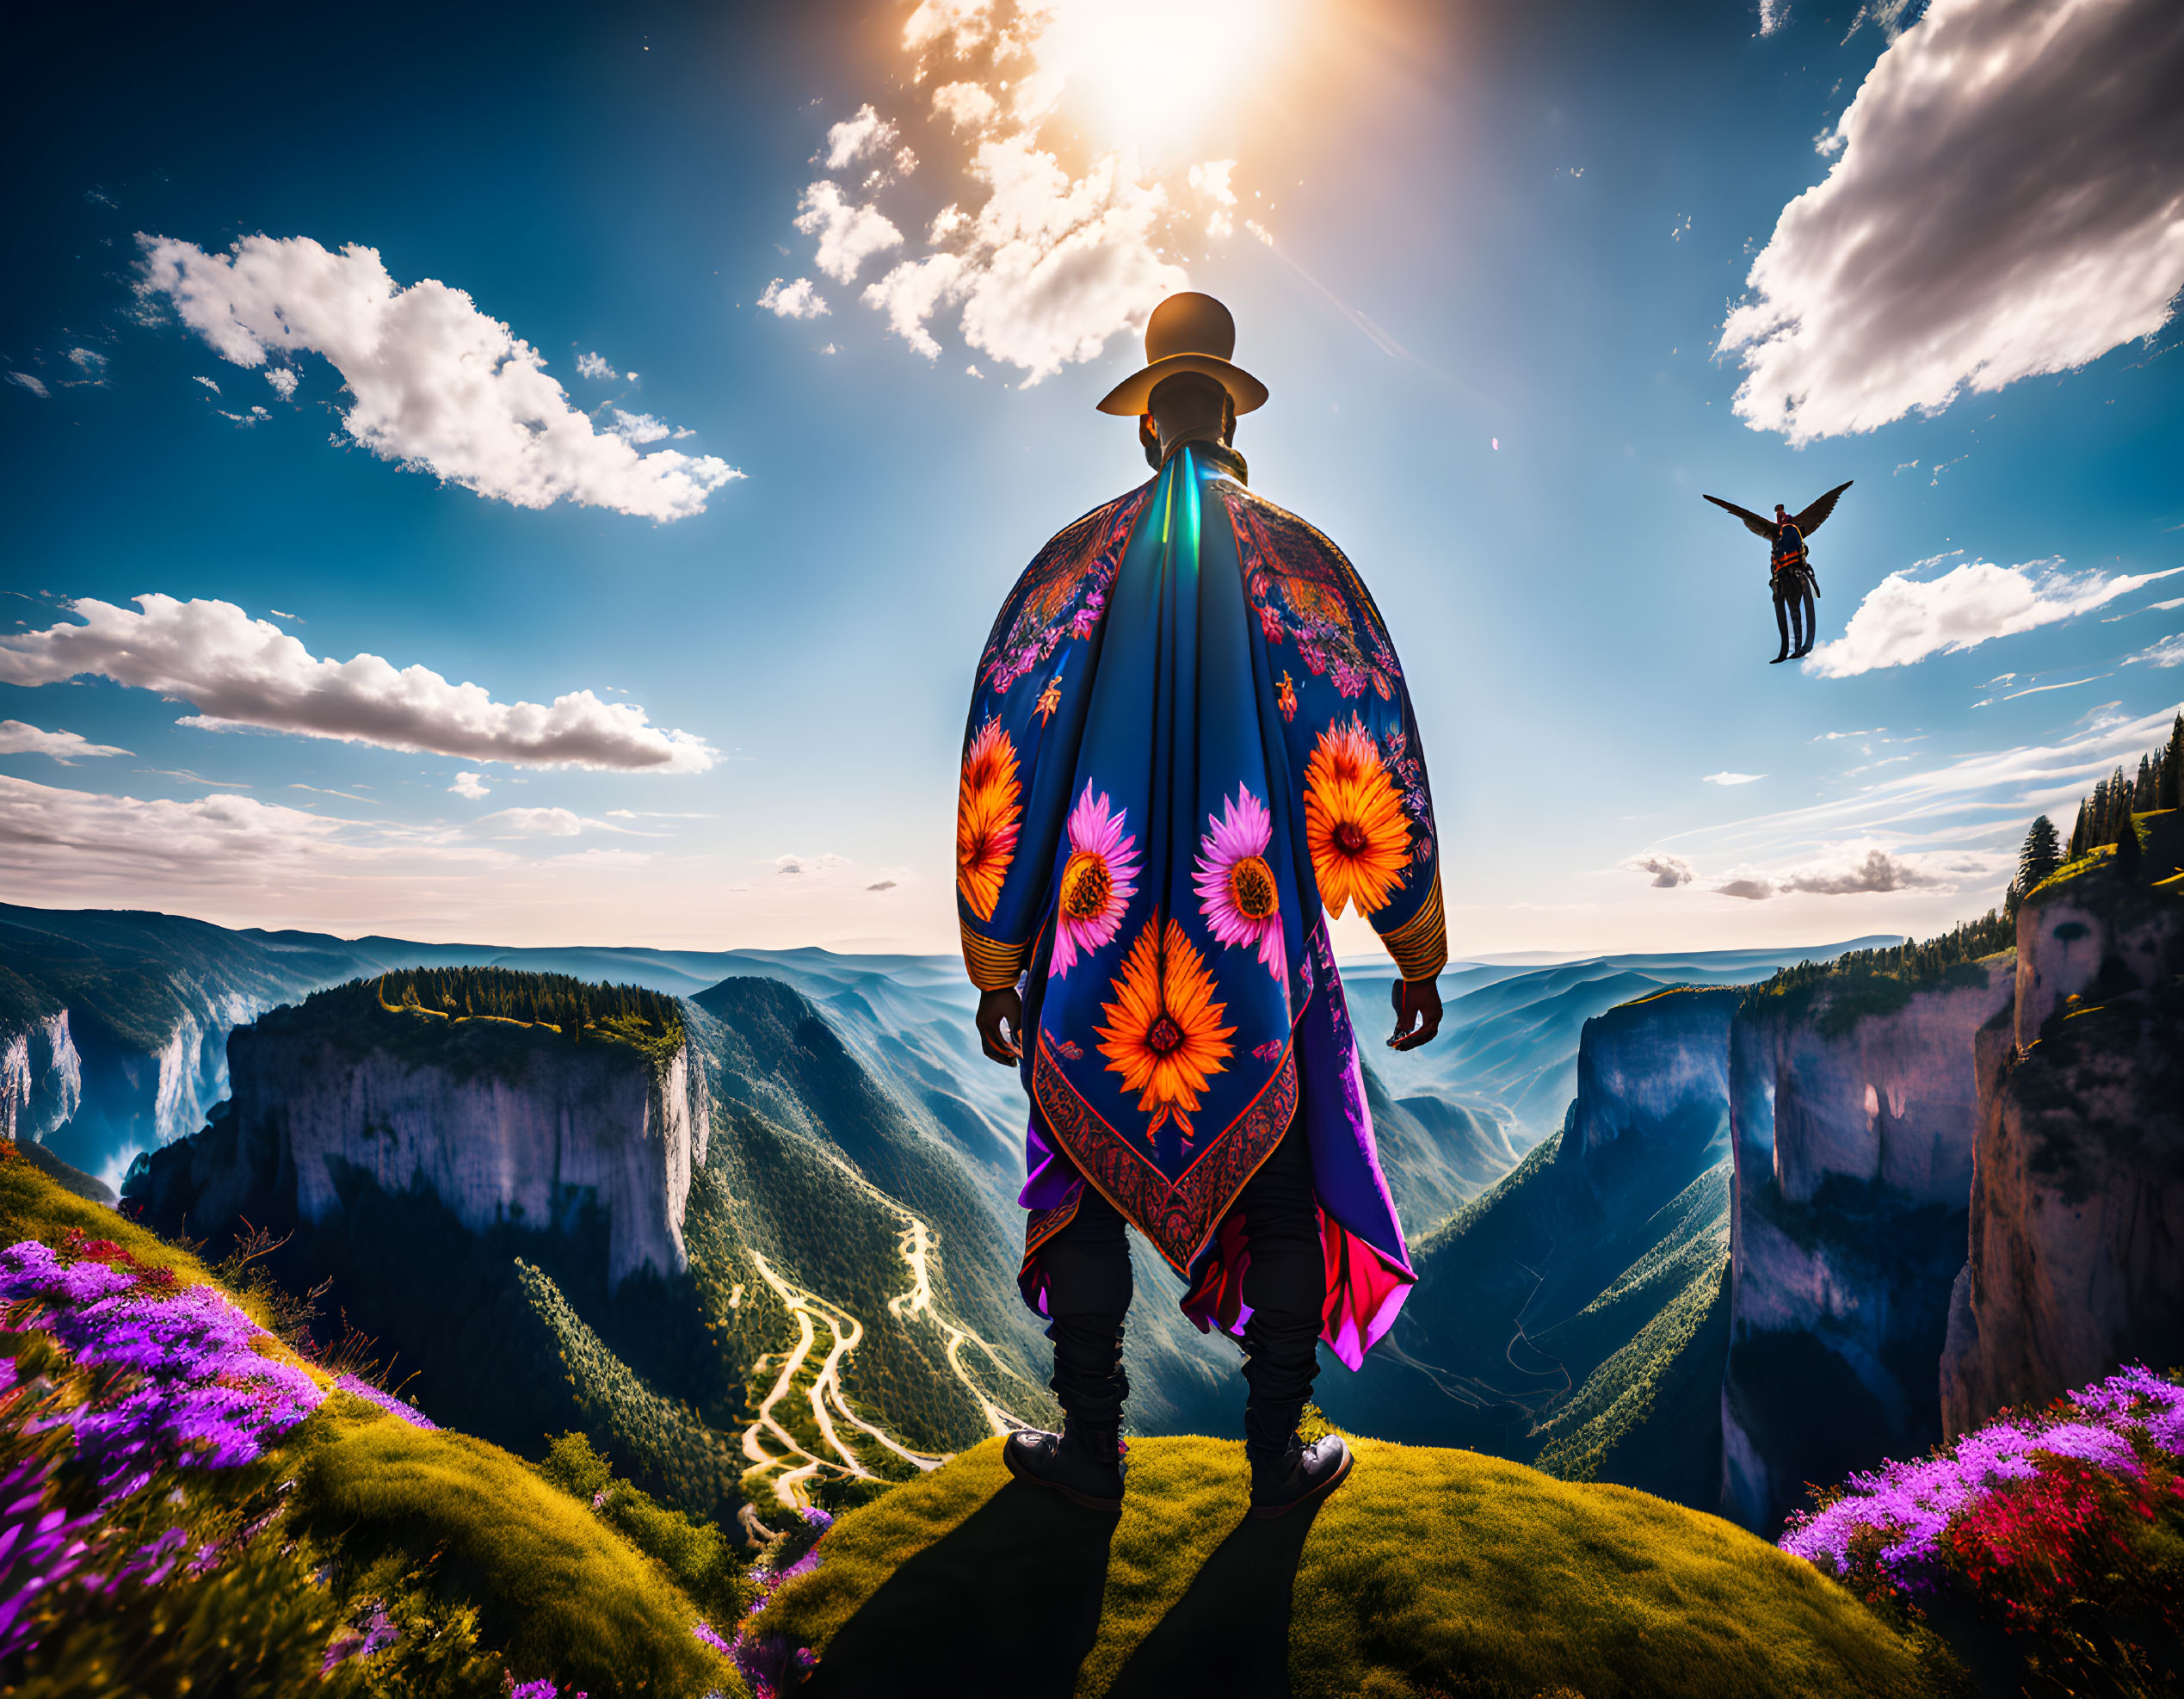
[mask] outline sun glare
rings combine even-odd
[[[1194,147],[1230,142],[1239,114],[1302,42],[1311,0],[1058,0],[1035,47],[1040,77],[1061,83],[1061,110],[1083,126],[1088,142],[1104,147],[1135,146],[1147,160],[1174,164]]]

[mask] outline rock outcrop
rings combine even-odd
[[[1941,1438],[1936,1377],[1946,1329],[1949,1289],[1965,1243],[1977,1103],[1974,1035],[2012,1002],[2015,964],[2007,953],[1959,966],[1923,988],[1876,974],[1849,971],[1784,992],[1748,993],[1730,1035],[1728,1084],[1736,1163],[1731,1239],[1731,1344],[1722,1392],[1724,1514],[1770,1535],[1803,1498],[1805,1482],[1833,1480],[1885,1455],[1911,1455]]]
[[[66,1010],[30,1016],[16,1031],[0,1039],[0,1138],[24,1144],[39,1144],[77,1114],[83,1095],[83,1060],[75,1048]]]
[[[2118,869],[2107,852],[2041,886],[2020,909],[2014,1019],[1983,1035],[1968,1263],[1955,1285],[1940,1391],[1945,1429],[1952,1435],[1981,1424],[2003,1406],[2038,1404],[2137,1359],[2162,1369],[2184,1362],[2184,874],[2155,883]],[[2175,813],[2141,818],[2156,879],[2184,846],[2184,828]]]
[[[682,1231],[693,1162],[703,1162],[711,1110],[705,1074],[684,1041],[662,1060],[615,1041],[571,1044],[549,1030],[488,1019],[447,1024],[418,1016],[388,1017],[419,1029],[389,1036],[374,1023],[361,1033],[342,1029],[307,1005],[277,1010],[233,1033],[227,1046],[233,1097],[219,1123],[191,1140],[152,1155],[128,1189],[159,1220],[187,1214],[193,1231],[214,1228],[271,1205],[274,1220],[325,1224],[360,1185],[390,1194],[427,1190],[472,1233],[507,1224],[539,1232],[570,1226],[588,1208],[605,1219],[609,1288],[644,1268],[670,1276],[688,1267]]]

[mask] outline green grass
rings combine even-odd
[[[1006,1479],[996,1441],[842,1518],[825,1543],[823,1567],[783,1589],[756,1623],[821,1652],[814,1693],[917,1690],[920,1679],[966,1690],[1014,1668],[1013,1690],[1106,1695],[1279,1690],[1284,1676],[1297,1699],[1355,1696],[1536,1696],[1565,1688],[1593,1699],[1668,1696],[1916,1696],[1931,1691],[1911,1649],[1834,1582],[1730,1523],[1626,1488],[1570,1483],[1475,1453],[1355,1441],[1356,1470],[1314,1516],[1249,1520],[1245,1464],[1239,1444],[1188,1437],[1132,1442],[1130,1494],[1118,1524]]]
[[[349,1556],[438,1553],[440,1580],[478,1605],[482,1641],[506,1647],[510,1666],[521,1680],[546,1676],[593,1694],[696,1695],[718,1684],[723,1667],[691,1634],[698,1614],[688,1599],[639,1553],[580,1502],[560,1492],[509,1453],[466,1435],[417,1430],[392,1416],[357,1414],[347,1401],[313,1419],[334,1430],[309,1451],[298,1482],[296,1516]]]

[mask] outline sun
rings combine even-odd
[[[1083,127],[1087,140],[1098,147],[1134,147],[1150,162],[1178,163],[1195,147],[1221,145],[1238,113],[1302,43],[1315,0],[1056,0],[1035,47],[1040,75],[1061,85],[1061,110]]]

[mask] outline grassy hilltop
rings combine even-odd
[[[1129,1495],[1119,1524],[1008,1478],[995,1441],[836,1523],[817,1572],[785,1585],[752,1626],[819,1651],[810,1696],[937,1692],[1095,1696],[1293,1693],[1299,1699],[1345,1696],[1615,1699],[1615,1696],[1915,1696],[1934,1691],[1911,1649],[1818,1572],[1726,1523],[1622,1487],[1574,1485],[1475,1453],[1359,1441],[1354,1476],[1317,1510],[1262,1522],[1245,1517],[1249,1480],[1240,1444],[1184,1437],[1131,1442]]]

